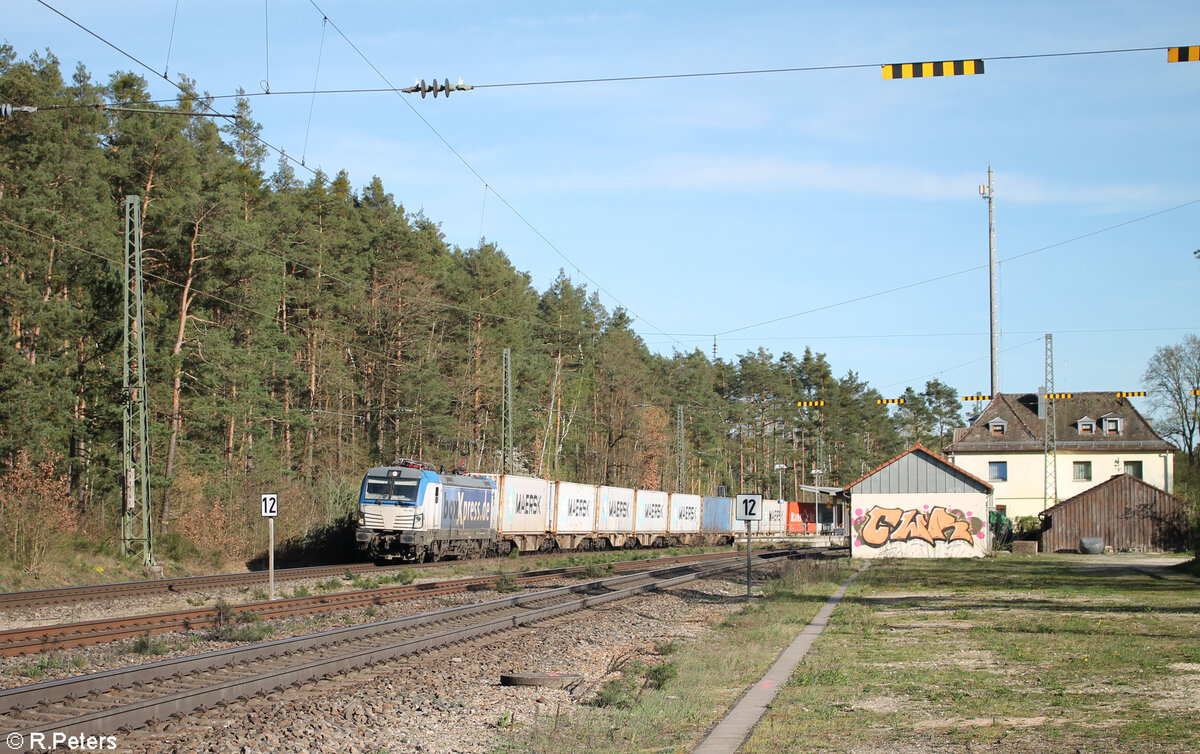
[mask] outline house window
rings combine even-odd
[[[1081,420],[1078,424],[1078,430],[1080,435],[1091,435],[1095,434],[1095,425],[1094,421],[1088,420]]]
[[[1077,461],[1073,463],[1073,478],[1077,481],[1091,481],[1092,477],[1092,462],[1088,461]]]
[[[1008,423],[1001,419],[993,419],[988,425],[990,434],[994,436],[1001,436],[1005,434],[1007,424]]]
[[[1104,431],[1105,435],[1119,435],[1121,432],[1121,418],[1106,418],[1104,421]]]
[[[1124,473],[1133,476],[1138,479],[1143,479],[1143,465],[1141,461],[1126,461],[1124,464]]]
[[[1007,481],[1007,462],[989,462],[989,481]]]

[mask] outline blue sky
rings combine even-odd
[[[265,139],[312,168],[347,171],[358,188],[378,174],[398,201],[440,223],[448,242],[469,248],[485,235],[543,290],[560,271],[635,315],[637,331],[656,352],[701,350],[728,360],[751,350],[824,352],[839,375],[852,369],[889,397],[937,377],[965,394],[988,391],[987,206],[977,191],[993,165],[1000,282],[1000,389],[1033,392],[1044,382],[1044,333],[1054,333],[1057,391],[1136,390],[1153,350],[1199,330],[1200,228],[1200,63],[1167,64],[1164,50],[1080,56],[1021,56],[1200,44],[1200,4],[1188,1],[951,3],[475,2],[414,3],[319,0],[129,2],[45,1],[151,67],[148,71],[33,0],[9,0],[2,36],[22,57],[49,48],[68,73],[81,61],[98,80],[120,69],[144,74],[157,96],[174,96],[162,73],[187,75],[210,94],[263,93],[251,102]],[[484,87],[445,99],[391,94],[286,95],[290,91],[410,86],[417,77],[487,85],[555,80],[809,67],[805,72],[540,86]],[[877,64],[985,58],[983,76],[884,81]]]

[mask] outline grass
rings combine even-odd
[[[748,754],[785,751],[988,751],[1056,752],[1197,751],[1200,746],[1194,715],[1200,678],[1200,580],[1187,568],[1126,567],[1116,556],[1097,569],[1070,555],[1025,559],[877,561],[857,579],[835,611],[827,629],[778,696],[742,750]],[[655,656],[619,667],[575,710],[497,732],[496,752],[687,752],[761,674],[852,570],[847,562],[800,561],[766,586],[765,596],[719,622],[703,642],[657,646]],[[669,667],[660,689],[646,681],[650,667]]]
[[[1200,738],[1188,718],[1195,707],[1195,688],[1200,679],[1200,648],[1195,620],[1200,610],[1200,583],[1190,574],[1122,567],[1119,558],[1104,570],[1087,570],[1079,558],[1052,556],[1028,560],[931,561],[911,560],[876,563],[855,582],[824,633],[743,748],[748,753],[785,750],[802,740],[811,749],[904,749],[918,743],[932,751],[982,748],[1029,752],[1086,751],[1177,751],[1197,748]]]

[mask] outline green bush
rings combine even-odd
[[[157,555],[168,560],[177,562],[187,560],[199,559],[201,555],[199,548],[194,543],[175,532],[156,535],[154,542],[154,548]]]

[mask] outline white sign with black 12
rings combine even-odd
[[[762,494],[741,494],[736,496],[735,509],[735,518],[739,521],[759,521],[763,519],[762,508]]]
[[[278,512],[278,498],[277,494],[261,494],[261,516],[267,518],[273,518],[277,516]]]

